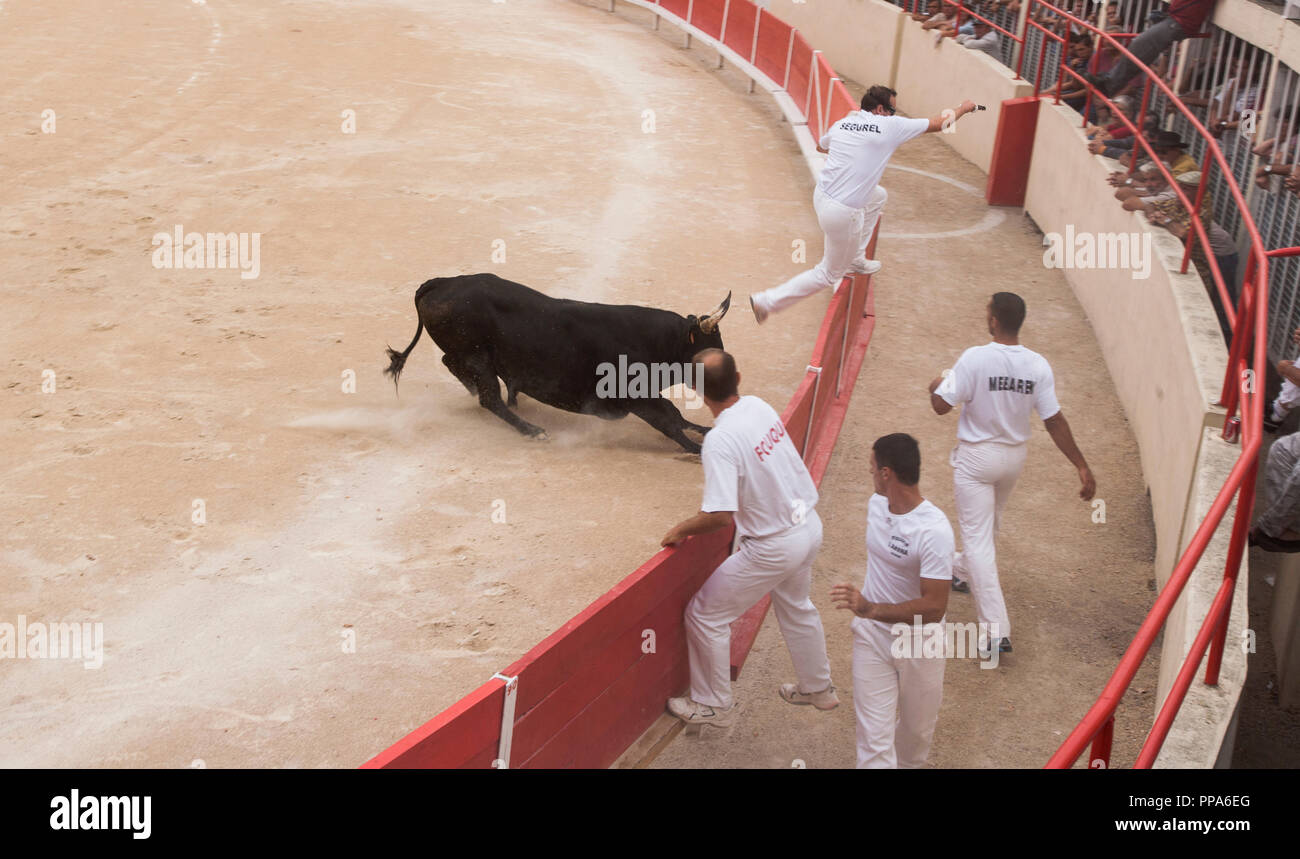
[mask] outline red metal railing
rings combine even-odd
[[[1204,683],[1217,685],[1237,577],[1245,549],[1251,517],[1262,432],[1262,395],[1253,377],[1265,367],[1266,322],[1268,303],[1268,256],[1246,202],[1215,139],[1163,80],[1119,42],[1129,34],[1108,34],[1096,26],[1042,0],[1029,0],[1021,45],[1031,26],[1044,33],[1044,48],[1049,38],[1062,45],[1055,96],[1059,104],[1060,84],[1066,75],[1082,84],[1091,98],[1101,99],[1134,135],[1134,156],[1140,148],[1152,160],[1189,214],[1192,230],[1186,238],[1181,271],[1185,273],[1195,239],[1201,245],[1233,333],[1220,401],[1225,410],[1224,437],[1230,439],[1240,425],[1242,448],[1236,462],[1099,698],[1046,765],[1050,768],[1071,767],[1091,743],[1090,766],[1109,767],[1115,711],[1236,496],[1236,504],[1222,582],[1134,764],[1138,768],[1152,767],[1203,659],[1208,658]],[[1112,101],[1066,65],[1067,36],[1033,20],[1035,6],[1056,14],[1061,32],[1073,25],[1108,43],[1133,63],[1143,79],[1142,103],[1136,124],[1122,114]],[[1171,107],[1181,112],[1206,145],[1201,178],[1193,201],[1184,193],[1142,132],[1153,88],[1163,93]],[[1250,244],[1244,279],[1235,310],[1212,250],[1200,212],[1211,170],[1217,166],[1238,209]],[[1043,50],[1035,77],[1035,95],[1040,95]],[[1130,158],[1130,174],[1137,157]]]

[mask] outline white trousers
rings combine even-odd
[[[954,496],[963,548],[954,558],[954,575],[969,583],[980,626],[980,639],[991,638],[990,644],[995,647],[1001,637],[1010,637],[1011,627],[999,581],[994,540],[999,530],[1002,512],[1021,473],[1027,453],[1027,445],[1008,445],[992,442],[973,444],[959,442],[949,458],[954,471]]]
[[[856,617],[852,622],[854,639],[852,667],[858,768],[920,768],[927,759],[942,699],[945,657],[899,656],[892,650],[895,639],[889,625]]]
[[[1283,421],[1286,416],[1300,401],[1300,387],[1284,379],[1279,392],[1272,405],[1272,418],[1276,421]]]
[[[814,195],[814,208],[824,235],[823,257],[817,266],[796,276],[781,285],[753,295],[754,305],[767,312],[778,312],[822,289],[838,285],[854,263],[866,263],[865,252],[888,196],[882,187],[876,186],[868,198],[867,204],[862,210],[849,207],[828,196],[818,186]]]
[[[768,593],[782,634],[793,661],[799,692],[810,693],[826,690],[831,684],[824,629],[818,612],[809,597],[813,562],[822,543],[823,525],[815,510],[811,510],[802,525],[776,536],[757,539],[742,539],[739,548],[718,567],[690,601],[685,613],[691,679],[690,698],[699,703],[727,709],[733,702],[730,677],[730,625]]]

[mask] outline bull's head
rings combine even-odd
[[[688,352],[692,355],[701,350],[709,348],[723,349],[723,344],[719,329],[719,323],[729,309],[732,293],[728,292],[727,296],[715,309],[701,317],[691,316],[687,317],[688,327]]]

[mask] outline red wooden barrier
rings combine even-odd
[[[827,114],[827,128],[859,108],[859,103],[854,101],[842,82],[837,80],[833,87],[830,103]]]
[[[659,0],[660,7],[667,11],[671,12],[681,18],[686,19],[689,12],[690,0]]]
[[[835,74],[829,63],[821,53],[817,53],[813,70],[815,74],[812,89],[813,97],[806,115],[809,129],[815,139],[819,139],[829,125],[827,118]]]
[[[787,93],[806,118],[809,113],[810,105],[815,104],[811,84],[813,60],[813,49],[802,35],[795,30],[790,54],[789,69],[785,85]],[[777,77],[778,84],[781,78]]]
[[[689,23],[711,37],[717,39],[721,37],[722,24],[726,4],[726,0],[694,0],[690,12]]]
[[[758,23],[758,9],[748,0],[732,0],[727,11],[726,25],[723,43],[748,61],[753,61],[756,31]]]
[[[779,85],[785,86],[785,76],[791,41],[792,27],[769,13],[761,9],[756,53],[753,63],[758,69]]]

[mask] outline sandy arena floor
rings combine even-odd
[[[411,354],[398,397],[382,374],[385,343],[404,349],[414,328],[413,290],[427,277],[489,270],[555,295],[703,313],[732,288],[736,307],[721,327],[752,392],[783,405],[799,379],[826,302],[816,297],[759,330],[743,299],[805,268],[791,260],[791,241],[805,239],[811,263],[821,249],[805,164],[772,104],[668,31],[652,35],[640,10],[603,11],[560,0],[360,2],[5,0],[0,5],[0,152],[9,180],[0,189],[5,408],[1,415],[0,622],[102,622],[106,646],[101,670],[65,660],[5,660],[0,669],[0,766],[355,766],[504,667],[652,554],[666,529],[698,506],[699,462],[636,418],[609,424],[521,400],[520,414],[550,431],[550,443],[530,443],[483,410],[445,369],[427,338]],[[997,227],[950,242],[893,236],[966,229],[986,216],[984,204],[922,174],[891,170],[877,305],[881,319],[819,509],[829,528],[817,579],[837,675],[847,687],[847,626],[831,616],[825,591],[840,578],[860,579],[867,446],[878,434],[903,428],[922,438],[929,496],[952,511],[945,457],[955,424],[926,414],[923,384],[983,334],[979,310],[991,290],[1016,287],[1030,302],[1028,342],[1055,362],[1063,401],[1109,506],[1109,525],[1093,526],[1047,436],[1038,437],[1007,522],[1008,599],[1019,625],[1016,661],[997,675],[952,665],[932,763],[942,766],[1038,765],[1101,684],[1147,604],[1153,539],[1135,451],[1087,324],[1063,280],[1036,263],[1037,237],[1014,211]],[[753,712],[754,742],[674,744],[660,762],[684,766],[850,765],[853,723],[847,706],[819,722],[804,712]],[[261,234],[260,273],[154,268],[152,236],[184,230]],[[769,621],[741,684],[756,705],[789,663]],[[935,140],[906,147],[895,163],[979,185],[980,174]],[[1117,732],[1117,758],[1126,754],[1124,729],[1150,717],[1140,700]],[[53,370],[57,390],[42,393],[43,370]]]

